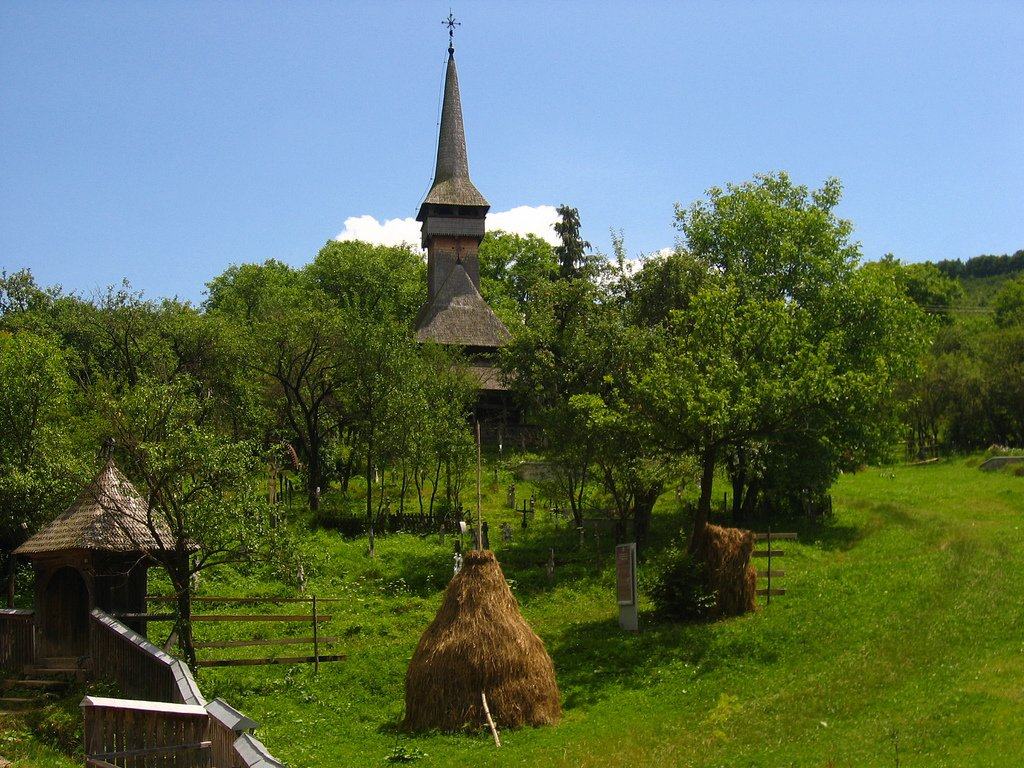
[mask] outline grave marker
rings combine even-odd
[[[619,623],[624,630],[638,632],[637,587],[636,558],[636,543],[616,545],[616,595],[619,608]]]

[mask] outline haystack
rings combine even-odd
[[[714,612],[715,616],[734,616],[755,610],[756,601],[756,572],[751,563],[754,541],[753,533],[747,530],[708,525],[697,544],[695,555],[706,567],[707,588],[717,596]]]
[[[480,695],[485,692],[492,717],[500,728],[555,724],[561,717],[560,696],[551,659],[543,643],[525,621],[493,552],[472,550],[465,555],[463,567],[448,586],[438,614],[422,636],[407,670],[404,729],[414,731],[435,729],[449,732],[487,724]]]

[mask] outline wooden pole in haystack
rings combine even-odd
[[[481,507],[481,468],[482,462],[481,435],[479,419],[476,423],[477,461],[477,548],[483,550],[482,526]]]

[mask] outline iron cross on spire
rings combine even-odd
[[[449,48],[448,50],[450,54],[454,54],[454,32],[456,26],[461,26],[461,22],[457,22],[450,9],[448,18],[441,23],[448,27],[449,39]]]

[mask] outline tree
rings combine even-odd
[[[521,324],[524,316],[546,284],[556,276],[559,268],[554,249],[548,242],[533,234],[525,235],[510,234],[500,231],[493,231],[486,234],[479,247],[480,285],[482,295],[508,327],[514,328]]]
[[[327,295],[313,286],[299,274],[276,262],[234,267],[211,283],[207,309],[211,314],[221,317],[233,328],[236,347],[241,362],[250,372],[263,377],[271,385],[265,391],[271,402],[271,410],[280,413],[305,463],[307,498],[310,510],[318,510],[320,490],[325,486],[325,448],[331,428],[328,421],[343,362],[339,352],[341,344],[341,317]]]
[[[217,405],[187,374],[165,380],[143,379],[129,390],[116,392],[100,388],[92,391],[98,410],[104,415],[127,474],[137,480],[147,508],[145,525],[156,545],[148,556],[165,571],[176,597],[175,630],[182,655],[193,670],[197,668],[191,618],[193,576],[206,569],[230,563],[270,559],[280,554],[280,530],[270,527],[267,499],[252,479],[261,468],[256,444],[225,438],[209,425]],[[126,527],[128,536],[137,535]]]
[[[587,260],[585,253],[591,245],[580,236],[580,221],[577,209],[563,204],[556,209],[560,219],[554,224],[554,228],[561,240],[561,245],[555,248],[555,252],[559,265],[559,276],[564,279],[578,278]]]
[[[911,373],[921,344],[920,313],[887,274],[857,269],[859,253],[849,239],[851,226],[833,214],[840,197],[839,183],[832,179],[816,192],[793,184],[785,174],[757,176],[753,181],[709,191],[708,199],[677,210],[677,225],[684,234],[688,251],[703,265],[706,275],[685,307],[670,311],[668,333],[632,389],[633,406],[645,416],[668,451],[694,454],[700,467],[700,495],[688,543],[691,553],[699,551],[709,517],[714,471],[728,450],[763,441],[778,447],[795,436],[835,446],[834,453],[852,462],[883,448],[898,425],[891,395],[897,381]]]
[[[7,574],[9,553],[40,527],[54,518],[70,504],[85,478],[87,470],[86,457],[95,449],[79,414],[82,410],[77,391],[68,373],[68,357],[56,341],[27,331],[13,333],[0,332],[0,388],[4,392],[0,402],[0,509],[0,573]]]
[[[380,246],[358,241],[331,241],[323,247],[314,259],[303,271],[311,286],[321,292],[337,307],[359,309],[361,313],[381,319],[389,319],[405,326],[411,326],[423,300],[423,286],[425,282],[425,263],[420,253],[405,246]]]
[[[576,524],[582,525],[585,492],[594,455],[594,444],[589,440],[580,440],[580,434],[586,434],[589,412],[572,404],[572,397],[592,393],[608,369],[607,340],[615,322],[614,311],[604,290],[593,282],[580,278],[545,283],[538,291],[536,299],[528,308],[524,324],[501,354],[501,364],[515,395],[542,429],[544,454],[551,464],[560,492],[568,502]]]
[[[929,262],[902,264],[889,253],[879,261],[865,265],[866,269],[882,269],[891,270],[892,276],[914,303],[928,314],[935,315],[945,323],[951,322],[952,318],[949,313],[956,303],[963,298],[964,292],[962,284],[957,280],[946,275],[937,267]]]
[[[1002,328],[1006,328],[1014,326],[1024,326],[1024,274],[1007,282],[996,295],[993,302],[994,316],[996,325]]]
[[[373,507],[374,472],[378,461],[385,455],[389,443],[394,444],[396,436],[387,434],[388,427],[399,422],[398,415],[404,406],[403,389],[410,381],[406,375],[412,363],[413,343],[406,328],[395,323],[348,311],[345,316],[343,333],[339,335],[341,368],[340,375],[344,382],[342,389],[346,409],[352,416],[354,428],[365,449],[366,517],[370,532],[370,554],[374,553],[374,533],[375,511]]]

